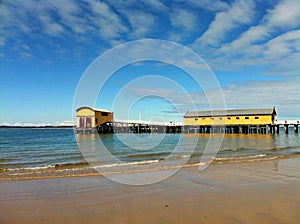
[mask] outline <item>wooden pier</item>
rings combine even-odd
[[[272,124],[266,125],[233,125],[229,126],[223,125],[225,126],[219,125],[221,126],[215,125],[209,125],[197,126],[191,125],[193,126],[186,125],[183,127],[184,133],[218,133],[239,134],[272,134],[276,133],[279,134],[280,127],[284,127],[284,133],[288,134],[289,132],[290,127],[294,127],[294,133],[298,133],[300,122],[299,120],[291,120],[287,121],[277,121]]]
[[[277,121],[272,124],[268,125],[233,125],[229,126],[221,125],[205,125],[201,126],[189,125],[184,125],[178,122],[150,122],[146,121],[124,120],[118,120],[111,123],[106,123],[96,128],[77,128],[76,132],[85,134],[90,133],[137,133],[135,134],[144,133],[215,133],[238,134],[279,134],[280,127],[284,127],[284,133],[288,134],[291,128],[289,127],[293,127],[294,133],[298,133],[299,129],[300,122],[299,120],[287,121]]]
[[[265,134],[270,133],[270,129],[269,126],[265,125],[246,125],[222,126],[211,126],[208,125],[204,126],[184,126],[184,132],[187,133],[218,133],[237,134],[239,133],[244,134]]]
[[[292,126],[294,127],[294,133],[298,133],[300,122],[299,120],[286,120],[284,121],[277,121],[273,124],[271,128],[272,128],[271,132],[274,133],[279,133],[279,130],[280,126],[283,126],[286,134],[290,133],[289,132],[289,127]]]
[[[129,120],[117,120],[113,122],[113,125],[114,133],[181,133],[182,131],[182,127],[183,127],[182,123],[174,122],[159,122],[155,121],[155,122],[151,121]]]
[[[184,116],[184,123],[178,122],[149,121],[137,120],[122,120],[114,119],[114,113],[111,111],[103,109],[87,107],[81,107],[76,110],[77,114],[76,129],[76,133],[82,134],[93,133],[175,133],[221,133],[236,134],[240,133],[245,134],[272,134],[279,133],[280,127],[284,127],[284,133],[289,133],[290,127],[294,126],[294,133],[298,133],[300,121],[298,120],[291,120],[277,121],[275,107],[271,108],[245,109],[220,110],[206,111],[188,111]]]

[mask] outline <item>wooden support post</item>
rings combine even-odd
[[[270,134],[274,134],[274,126],[273,125],[269,125],[268,128],[268,130]]]
[[[298,124],[295,124],[294,127],[294,132],[297,133],[298,133]]]
[[[210,133],[210,127],[207,126],[206,129],[206,133]]]
[[[279,125],[276,125],[276,133],[279,134]]]
[[[285,133],[288,134],[288,129],[289,125],[287,124],[284,125]]]
[[[233,131],[233,133],[237,134],[238,132],[238,127],[232,127]]]
[[[239,126],[239,132],[240,134],[244,132],[243,131],[242,126]]]

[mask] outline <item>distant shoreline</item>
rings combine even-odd
[[[4,125],[0,126],[0,129],[41,129],[50,128],[48,129],[52,128],[55,129],[59,128],[63,129],[68,128],[72,129],[76,127],[74,126],[51,126],[53,125],[45,126],[2,126]]]

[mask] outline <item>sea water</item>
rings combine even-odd
[[[5,129],[0,129],[0,179],[29,178],[51,176],[57,176],[85,174],[95,173],[94,167],[101,167],[108,171],[114,167],[144,166],[148,164],[156,164],[158,169],[165,169],[161,164],[170,166],[179,164],[182,165],[182,161],[186,164],[198,164],[205,151],[209,153],[211,149],[207,148],[208,141],[220,140],[221,144],[217,149],[212,149],[213,154],[213,163],[254,161],[258,160],[275,159],[283,157],[297,156],[300,152],[300,135],[290,130],[289,134],[285,134],[281,129],[279,134],[161,134],[133,134],[129,133],[113,134],[94,134],[76,135],[73,129],[69,128],[9,128]],[[169,161],[166,163],[159,163],[162,161]]]

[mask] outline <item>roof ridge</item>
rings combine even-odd
[[[216,110],[196,111],[189,111],[183,116],[186,117],[191,117],[210,116],[232,116],[237,115],[235,116],[252,115],[270,115],[274,113],[276,114],[275,108],[246,108],[248,109],[242,108],[244,109],[230,109]]]

